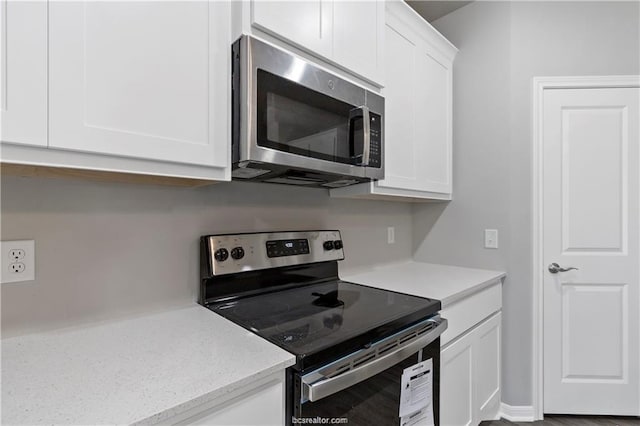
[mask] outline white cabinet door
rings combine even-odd
[[[446,426],[477,425],[480,421],[496,419],[499,411],[501,394],[500,390],[501,370],[500,366],[501,360],[500,354],[501,348],[501,313],[498,312],[444,348],[441,354],[441,376],[440,399],[441,425]]]
[[[457,426],[474,424],[475,419],[473,401],[473,336],[466,335],[444,349],[441,354],[440,423],[444,426]]]
[[[414,142],[419,163],[418,167],[417,190],[421,191],[451,194],[452,190],[452,64],[436,51],[429,49],[418,49],[416,59],[416,78],[415,85],[418,89],[415,94],[415,116],[417,116]]]
[[[377,183],[379,187],[396,189],[451,194],[451,150],[452,146],[451,133],[452,64],[420,34],[404,22],[392,15],[388,19],[386,27],[385,118],[385,179]]]
[[[41,146],[47,146],[47,1],[28,1],[11,0],[0,2],[1,50],[1,119],[1,137],[2,142]]]
[[[187,420],[180,424],[189,425],[226,426],[236,425],[241,426],[280,426],[284,424],[284,405],[283,401],[284,389],[284,381],[271,383],[258,389],[242,395],[214,409],[206,411]]]
[[[325,57],[330,58],[332,54],[333,24],[333,11],[334,5],[331,0],[287,1],[252,0],[251,25],[284,39],[292,43]]]
[[[414,91],[418,89],[413,85],[416,79],[415,54],[416,47],[414,42],[388,23],[386,27],[386,53],[385,72],[387,85],[384,91],[385,101],[385,148],[385,179],[377,184],[381,186],[401,188],[418,187],[417,179],[420,165],[416,156],[414,140],[416,123]]]
[[[228,164],[229,90],[229,51],[230,41],[228,4],[223,2],[194,1],[190,2],[145,1],[135,2],[83,2],[50,2],[49,7],[49,67],[50,72],[49,113],[49,146],[60,149],[189,164],[224,167]]]
[[[253,383],[214,400],[193,408],[176,416],[165,420],[163,424],[186,425],[231,426],[281,426],[285,424],[284,400],[285,394],[285,374],[283,370],[266,378]]]
[[[384,1],[335,1],[334,5],[333,22],[333,60],[348,69],[373,81],[381,83],[383,79],[383,65],[384,21]]]
[[[474,381],[475,385],[475,403],[478,415],[478,421],[491,420],[495,419],[500,409],[500,402],[501,396],[500,389],[501,373],[501,314],[499,313],[485,322],[475,330],[476,336],[476,342],[474,343],[475,367]]]

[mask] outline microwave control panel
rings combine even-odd
[[[381,132],[382,125],[381,121],[381,116],[375,113],[370,113],[370,152],[369,167],[380,168],[381,166],[381,158],[382,154],[381,145],[381,138],[382,130]]]

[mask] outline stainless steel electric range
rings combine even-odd
[[[440,336],[447,326],[447,321],[438,315],[441,305],[439,301],[343,281],[338,278],[338,261],[344,259],[344,249],[340,231],[311,231],[210,235],[201,237],[201,287],[199,301],[203,305],[295,355],[296,364],[287,369],[287,424],[298,423],[304,417],[347,418],[350,426],[378,424],[383,425],[400,424],[399,412],[403,371],[427,359],[432,366],[430,388],[432,417],[437,426],[439,419]]]

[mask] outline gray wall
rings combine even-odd
[[[414,249],[416,259],[446,263],[508,270],[508,279],[504,287],[503,346],[503,402],[515,406],[532,404],[532,271],[531,208],[532,186],[531,98],[533,76],[640,74],[640,2],[474,2],[434,22],[435,26],[460,49],[454,68],[454,201],[446,205],[428,205],[414,208]],[[500,230],[500,250],[483,249],[483,231],[486,227]]]
[[[340,266],[345,269],[361,267],[377,263],[410,258],[412,253],[411,206],[398,203],[330,199],[326,191],[264,184],[228,183],[193,189],[32,178],[3,177],[1,182],[2,212],[2,240],[36,239],[36,282],[2,284],[2,335],[7,337],[30,332],[138,314],[193,303],[196,299],[199,275],[198,238],[203,234],[253,231],[331,228],[342,230],[347,259]],[[396,226],[396,244],[387,246],[387,226]]]

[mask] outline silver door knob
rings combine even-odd
[[[572,270],[577,270],[579,269],[575,267],[563,268],[558,265],[560,264],[555,263],[551,263],[548,268],[549,272],[555,274],[559,272],[566,272]]]

